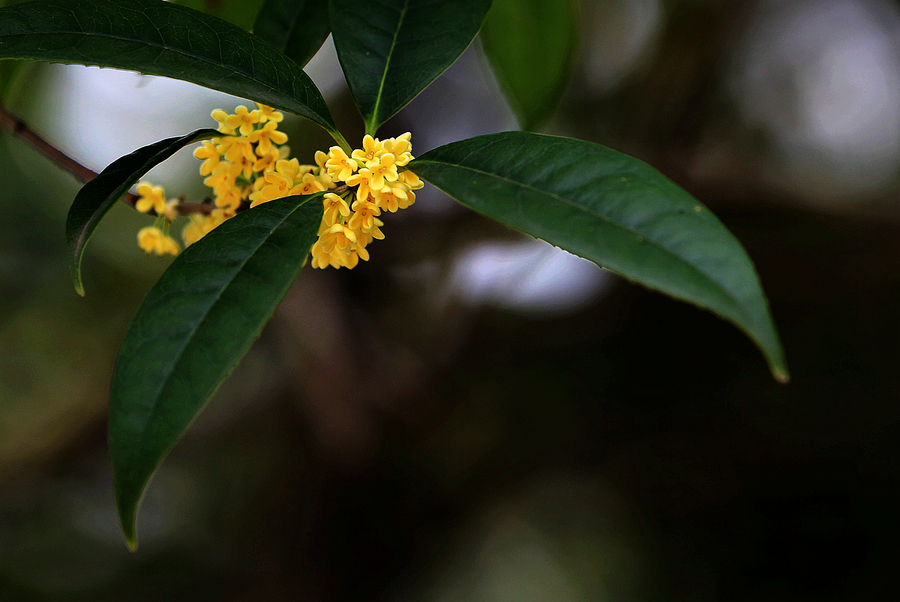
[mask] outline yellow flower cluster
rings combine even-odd
[[[191,222],[181,232],[186,245],[190,245],[238,212],[286,196],[313,194],[326,191],[323,201],[323,217],[316,242],[311,249],[313,267],[355,267],[360,259],[368,260],[367,243],[385,237],[379,228],[384,224],[378,217],[384,211],[394,212],[414,204],[415,192],[424,185],[411,171],[402,169],[412,160],[410,133],[381,141],[368,135],[363,140],[363,148],[354,150],[348,156],[340,146],[332,146],[327,153],[318,150],[315,156],[316,165],[301,165],[297,159],[288,159],[287,135],[277,129],[284,115],[257,102],[257,109],[251,111],[240,105],[232,115],[218,109],[211,113],[224,136],[205,141],[194,152],[194,156],[203,161],[199,169],[205,184],[213,190],[215,209],[208,214],[190,214]],[[167,233],[168,225],[177,215],[177,200],[166,201],[163,188],[142,182],[138,187],[137,210],[144,212],[154,211],[159,217],[154,228],[144,228],[139,235],[139,246],[147,252],[177,255],[179,246]]]
[[[138,244],[140,248],[149,254],[154,252],[159,256],[170,254],[174,256],[178,254],[180,249],[176,241],[168,235],[168,223],[174,220],[177,214],[175,210],[178,203],[178,199],[166,200],[164,188],[157,186],[152,186],[147,183],[140,183],[137,188],[139,197],[134,207],[139,211],[145,213],[153,210],[158,216],[157,222],[154,226],[142,228],[138,234]]]
[[[411,205],[415,200],[415,191],[423,186],[421,180],[410,170],[398,171],[412,161],[410,134],[406,133],[401,136],[380,141],[367,134],[363,140],[363,148],[354,150],[349,157],[339,146],[332,146],[327,153],[316,152],[316,162],[333,182],[343,182],[347,191],[341,195],[329,192],[324,195],[324,215],[319,231],[319,238],[312,248],[312,266],[320,269],[328,266],[354,268],[360,259],[369,260],[369,255],[366,246],[374,239],[384,239],[380,227],[383,223],[378,217],[384,211],[395,212]]]

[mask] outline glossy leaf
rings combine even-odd
[[[576,11],[573,0],[494,0],[483,26],[481,36],[484,50],[507,98],[523,129],[532,130],[548,119],[553,112],[567,83],[572,66],[578,31]]]
[[[353,96],[366,123],[366,132],[374,135],[377,128],[409,102],[455,61],[475,36],[490,6],[490,0],[465,0],[437,2],[433,0],[330,0],[331,22],[335,46]]]
[[[244,212],[230,219],[179,255],[145,298],[123,340],[113,374],[110,393],[109,448],[113,468],[116,499],[125,538],[130,548],[136,548],[135,520],[140,499],[154,471],[259,334],[303,264],[316,237],[322,216],[322,195],[284,197]]]
[[[682,189],[643,162],[594,143],[522,132],[508,132],[469,139],[433,149],[409,164],[411,170],[467,206],[510,227],[532,235],[588,259],[635,282],[717,313],[743,330],[762,350],[776,379],[787,382],[788,375],[783,353],[757,274],[743,247],[712,213]]]
[[[329,20],[327,0],[267,0],[260,10],[253,28],[254,33],[273,45],[299,64],[305,66],[317,52],[331,32]]]
[[[213,129],[201,129],[181,137],[168,138],[144,147],[118,159],[105,168],[98,176],[84,185],[76,196],[68,212],[66,223],[66,239],[70,254],[70,270],[76,290],[81,297],[85,294],[81,277],[81,264],[85,247],[90,238],[102,219],[118,200],[148,171],[171,156],[183,147],[198,141],[223,135]]]
[[[0,9],[0,58],[20,58],[126,69],[183,80],[256,101],[303,116],[317,123],[341,140],[322,96],[300,66],[257,37],[231,24],[198,11],[159,0],[93,0],[82,2],[62,0],[36,0]]]

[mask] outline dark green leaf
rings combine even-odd
[[[776,379],[786,382],[788,375],[783,353],[757,274],[741,245],[713,214],[690,195],[643,162],[594,143],[522,132],[506,132],[457,142],[429,151],[408,165],[411,170],[471,208],[506,225],[545,240],[648,287],[715,312],[743,330],[762,350]]]
[[[452,2],[429,0],[330,0],[331,25],[336,49],[351,91],[365,121],[367,133],[374,134],[378,127],[409,102],[456,60],[475,36],[490,6],[490,0],[461,0]]]
[[[210,14],[214,16],[232,23],[246,30],[250,30],[264,0],[168,0],[177,4]]]
[[[181,137],[168,138],[144,147],[118,159],[105,168],[98,176],[84,185],[76,196],[68,212],[66,224],[66,237],[71,256],[70,270],[76,290],[80,296],[85,294],[81,278],[81,262],[86,244],[105,215],[120,198],[148,171],[171,156],[180,149],[194,142],[223,135],[213,129],[201,129]]]
[[[300,66],[257,37],[227,22],[188,8],[156,0],[93,0],[82,2],[62,0],[36,0],[0,9],[0,58],[19,58],[120,68],[187,81],[256,101],[303,116],[317,123],[341,141],[321,94]]]
[[[273,45],[301,65],[305,65],[315,55],[330,33],[330,27],[327,0],[267,0],[258,14],[254,27],[254,33]]]
[[[145,298],[123,340],[113,374],[110,393],[109,442],[117,504],[126,541],[133,550],[136,545],[135,522],[138,504],[154,471],[260,333],[302,265],[316,239],[322,216],[322,195],[284,197],[244,212],[230,219],[179,255]]]
[[[538,126],[552,114],[568,80],[572,65],[578,32],[576,9],[573,0],[494,0],[481,32],[484,50],[523,129],[530,130]]]

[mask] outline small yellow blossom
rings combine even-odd
[[[259,103],[256,103],[259,113],[259,123],[266,123],[268,120],[279,124],[283,119],[284,115],[273,108]]]
[[[182,236],[187,246],[194,243],[214,229],[226,220],[235,214],[224,209],[216,209],[207,215],[192,214],[190,217],[191,223],[186,226],[182,232]]]
[[[247,106],[241,105],[235,109],[235,114],[228,116],[225,121],[225,125],[233,131],[239,129],[242,136],[247,136],[254,131],[254,125],[260,121],[260,110],[248,111]]]
[[[246,179],[250,178],[253,172],[253,167],[255,163],[255,159],[249,158],[245,155],[241,155],[238,159],[229,166],[230,173],[230,177],[236,181],[237,178],[242,176]]]
[[[219,124],[218,131],[224,134],[231,134],[234,132],[234,128],[231,128],[226,125],[226,122],[229,116],[224,110],[216,109],[212,111],[211,115]]]
[[[301,173],[301,168],[298,159],[294,158],[289,160],[280,160],[276,162],[276,172],[287,178],[294,179]]]
[[[213,172],[211,175],[204,179],[203,184],[213,189],[214,193],[218,196],[225,194],[235,186],[235,176],[231,170],[232,163],[226,162],[222,162]]]
[[[356,149],[351,154],[352,158],[364,164],[375,159],[383,150],[383,144],[368,134],[363,137],[363,149]]]
[[[280,152],[278,148],[273,148],[268,152],[263,154],[252,166],[252,170],[255,172],[260,172],[264,173],[275,170],[275,166],[280,157]]]
[[[349,253],[357,239],[356,233],[348,227],[339,223],[335,223],[321,236],[320,243],[326,251],[330,253],[335,248],[345,253]]]
[[[135,208],[142,213],[146,213],[151,210],[155,211],[158,215],[163,215],[166,210],[166,201],[164,188],[160,186],[153,186],[146,182],[137,184],[137,192],[140,198],[136,201]]]
[[[220,208],[227,210],[233,213],[240,207],[242,200],[241,190],[233,187],[225,188],[222,193],[216,196],[215,201],[215,205]]]
[[[400,167],[404,166],[412,160],[410,139],[412,135],[408,132],[398,137],[383,141],[383,149],[385,153],[393,154],[396,158],[396,165]]]
[[[340,216],[346,217],[350,215],[350,208],[345,200],[337,194],[331,193],[326,193],[323,198],[324,212],[323,220],[322,224],[329,227],[335,224]]]
[[[270,172],[264,175],[265,185],[256,192],[251,193],[250,197],[252,201],[251,207],[280,198],[287,196],[293,184],[293,180],[277,172]]]
[[[325,163],[325,167],[328,174],[332,179],[340,181],[347,181],[350,176],[358,169],[358,164],[349,157],[346,154],[339,146],[334,146],[329,149]]]
[[[138,243],[140,248],[149,254],[155,252],[157,256],[162,256],[168,254],[175,256],[179,253],[179,247],[176,241],[164,233],[158,228],[154,226],[150,226],[140,230],[138,234]]]
[[[211,174],[218,165],[220,161],[220,154],[215,144],[210,141],[203,141],[202,146],[195,149],[193,154],[195,158],[204,160],[200,168],[200,174],[205,176]]]
[[[425,185],[411,170],[405,170],[407,171],[400,172],[398,177],[398,181],[408,186],[411,190],[415,190],[420,189]]]
[[[380,215],[381,211],[375,204],[369,201],[361,201],[357,200],[352,204],[353,213],[346,224],[355,231],[368,232],[376,228],[376,216]]]
[[[374,190],[380,190],[385,187],[387,181],[396,181],[398,178],[397,168],[395,164],[395,156],[389,153],[384,153],[375,161],[370,161],[367,165],[371,172],[370,185]]]
[[[238,161],[240,157],[244,157],[253,162],[256,160],[256,154],[250,141],[247,137],[231,137],[223,157],[228,161],[233,162]]]
[[[277,122],[271,121],[262,128],[255,130],[249,134],[248,138],[249,142],[257,144],[256,152],[261,155],[267,153],[272,147],[272,143],[278,144],[282,144],[286,142],[288,138],[286,134],[277,130]]]
[[[300,179],[295,181],[295,185],[291,189],[289,193],[291,195],[309,195],[326,190],[329,187],[312,173],[305,173]]]
[[[365,200],[372,196],[371,180],[372,174],[370,170],[366,168],[361,169],[355,174],[351,176],[345,181],[348,186],[357,186],[357,200]]]

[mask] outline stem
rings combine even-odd
[[[20,119],[8,112],[6,108],[0,105],[0,126],[10,130],[12,134],[26,141],[34,148],[43,154],[58,166],[71,174],[80,181],[85,183],[93,179],[97,176],[95,172],[79,163],[45,140]]]
[[[348,156],[352,153],[352,148],[346,140],[338,130],[334,129],[329,131],[331,135]]]
[[[59,167],[71,174],[82,183],[86,183],[94,179],[98,174],[89,168],[81,164],[47,141],[39,134],[33,130],[23,121],[8,111],[4,106],[0,103],[0,128],[8,129],[13,135],[25,141]],[[198,203],[179,203],[177,210],[180,216],[194,213],[210,214],[216,205],[207,199]],[[121,200],[133,208],[140,197],[131,192],[127,192]],[[156,215],[152,210],[149,215]]]

